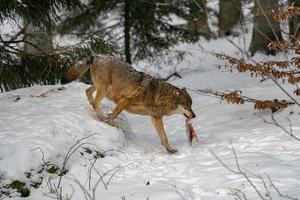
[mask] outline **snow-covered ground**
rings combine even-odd
[[[88,85],[76,82],[66,85],[62,91],[59,85],[51,86],[36,86],[0,94],[0,182],[3,186],[14,180],[24,181],[29,187],[32,180],[25,176],[30,172],[33,180],[43,176],[42,185],[37,189],[31,188],[31,195],[26,198],[31,200],[50,199],[55,195],[51,193],[49,183],[57,185],[59,181],[59,176],[40,170],[44,162],[55,164],[61,168],[65,157],[69,150],[78,140],[87,137],[73,148],[79,147],[70,157],[66,165],[67,174],[61,178],[62,195],[72,195],[72,199],[90,199],[95,195],[95,199],[116,200],[124,199],[129,200],[196,200],[235,199],[230,193],[230,189],[237,189],[245,193],[248,199],[259,199],[256,193],[243,176],[230,172],[214,157],[214,152],[228,167],[237,170],[231,143],[235,149],[241,169],[245,171],[257,188],[264,196],[266,192],[262,181],[253,174],[265,177],[266,186],[274,199],[281,199],[266,177],[270,176],[274,184],[281,192],[295,198],[300,198],[300,143],[286,134],[276,126],[264,123],[260,116],[269,119],[271,113],[254,111],[252,103],[241,106],[230,105],[216,98],[200,95],[195,92],[190,91],[193,101],[193,109],[198,117],[192,121],[201,142],[189,147],[185,134],[184,116],[175,115],[164,119],[166,131],[171,145],[179,150],[179,154],[171,155],[167,154],[161,145],[148,117],[124,113],[118,117],[119,130],[99,121],[86,100],[85,91]],[[185,86],[192,89],[201,88],[209,88],[217,90],[243,89],[245,95],[262,99],[272,96],[285,98],[284,94],[270,83],[259,83],[245,75],[233,74],[213,70],[188,76],[172,83],[180,87]],[[294,106],[274,115],[283,126],[289,129],[289,124],[285,117],[291,118],[294,133],[299,136],[300,109]],[[107,113],[113,109],[112,103],[104,101],[104,109]],[[107,151],[104,158],[96,157],[96,151],[101,152]],[[13,193],[13,199],[19,199],[18,193]],[[37,97],[41,94],[50,90],[44,97]],[[104,178],[102,183],[99,174]]]
[[[220,200],[235,199],[231,192],[243,191],[249,200],[261,199],[255,190],[260,191],[264,199],[282,199],[268,179],[268,175],[282,196],[288,195],[294,199],[300,199],[300,143],[285,133],[277,126],[265,123],[262,117],[270,121],[270,111],[255,111],[250,103],[241,106],[228,104],[210,96],[201,95],[189,89],[193,102],[193,108],[197,116],[193,121],[200,142],[189,147],[185,133],[184,117],[176,115],[164,119],[165,127],[171,146],[180,151],[174,155],[169,155],[160,144],[159,139],[151,124],[150,118],[124,112],[117,119],[120,130],[99,121],[85,97],[86,84],[76,82],[63,86],[58,85],[48,86],[35,86],[30,88],[20,89],[0,94],[0,194],[9,190],[5,186],[15,180],[23,181],[31,191],[30,196],[26,198],[18,197],[19,193],[15,192],[10,194],[13,199],[47,200],[57,197],[56,192],[61,192],[64,200],[67,196],[74,200],[92,199],[103,200]],[[243,56],[241,51],[247,51],[251,37],[251,27],[244,27],[240,36],[207,41],[201,40],[195,44],[180,44],[173,49],[187,52],[185,58],[179,64],[161,62],[157,65],[141,61],[134,67],[154,75],[165,77],[176,71],[185,77],[172,82],[175,86],[191,89],[208,89],[224,91],[234,89],[241,89],[244,95],[260,99],[273,98],[284,99],[288,98],[276,86],[267,81],[259,83],[259,79],[252,79],[248,76],[220,71],[215,68],[225,63],[213,57],[209,52],[221,52],[238,57]],[[293,133],[300,138],[300,109],[296,106],[291,106],[285,110],[275,114],[275,117],[284,128],[290,129],[288,117],[291,121]],[[255,186],[251,186],[243,176],[229,171],[218,161],[214,154],[227,166],[236,171],[237,167],[232,147],[234,148],[239,162],[239,166]],[[50,168],[54,166],[62,169],[66,155],[71,155],[67,158],[66,167],[67,173],[61,178]],[[105,112],[110,112],[115,105],[105,99],[103,103]],[[263,61],[266,57],[258,53],[253,59]],[[268,58],[274,59],[285,58],[286,54]],[[0,29],[1,34],[9,33],[10,29]],[[33,188],[34,183],[42,183],[37,189]],[[208,1],[214,7],[216,1]],[[58,184],[62,190],[54,190]],[[257,176],[263,176],[264,181]],[[0,199],[7,197],[3,194]]]

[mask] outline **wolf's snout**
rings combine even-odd
[[[192,117],[190,118],[195,118],[196,116],[194,112],[192,110]]]
[[[196,117],[196,114],[191,110],[187,111],[189,112],[184,113],[184,116],[187,118],[191,119]]]

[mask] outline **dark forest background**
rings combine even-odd
[[[257,12],[261,8],[269,8],[277,10],[290,5],[300,7],[300,1],[296,0],[281,1],[275,0],[219,0],[218,5],[218,10],[208,9],[206,0],[91,0],[83,2],[79,0],[62,0],[58,1],[52,0],[0,0],[0,23],[2,28],[8,23],[16,28],[16,33],[1,33],[0,38],[0,91],[7,91],[22,87],[28,87],[35,84],[54,84],[59,83],[62,74],[75,63],[93,54],[110,54],[121,58],[131,64],[143,60],[152,61],[169,54],[170,48],[181,43],[194,43],[200,40],[213,40],[219,37],[225,37],[236,34],[235,28],[244,23],[251,23],[253,32],[249,49],[249,54],[253,55],[258,51],[268,54],[275,54],[266,46],[272,41],[281,41],[284,34],[281,29],[281,24],[272,17],[263,12]],[[300,16],[290,18],[288,23],[289,39],[292,43],[300,38]],[[79,42],[71,45],[54,44],[54,38],[58,36],[67,36],[75,38]],[[212,32],[208,21],[213,15],[217,20],[218,32]],[[242,10],[251,7],[252,11],[251,16],[244,16]],[[174,59],[183,58],[179,51],[177,55],[173,55]],[[180,20],[185,23],[175,23]]]

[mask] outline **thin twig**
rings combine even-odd
[[[290,131],[288,130],[280,124],[279,123],[275,118],[273,114],[271,116],[272,121],[268,121],[264,118],[263,117],[258,115],[258,117],[262,119],[265,122],[263,123],[275,125],[284,131],[284,133],[285,133],[294,139],[298,142],[300,142],[300,138],[294,135],[293,133],[290,119],[288,117],[287,119],[289,123],[290,129]]]
[[[288,195],[282,194],[280,191],[275,185],[270,176],[267,176],[271,185],[275,190],[279,196],[285,198],[285,199],[294,200],[300,200],[297,198],[291,197]]]
[[[110,185],[109,184],[111,180],[117,172],[124,168],[125,168],[137,162],[132,162],[124,166],[120,166],[110,177],[106,183],[106,185]]]
[[[81,142],[82,141],[92,136],[97,134],[98,133],[94,133],[82,138],[75,143],[75,144],[70,147],[66,155],[65,156],[62,167],[61,172],[61,173],[57,187],[58,188],[59,188],[61,183],[62,177],[66,167],[66,165],[68,161],[74,152],[83,145],[85,144],[83,143],[84,144],[80,144]],[[77,146],[78,145],[80,146]]]
[[[237,155],[233,146],[231,142],[232,150],[234,157],[237,169],[237,171],[231,168],[226,164],[211,150],[210,151],[217,160],[229,171],[235,174],[242,175],[247,181],[251,186],[256,193],[262,200],[266,200],[266,199],[263,195],[258,189],[248,176],[241,168],[238,160]]]
[[[104,186],[106,190],[108,189],[107,185],[104,180],[103,178],[103,174],[102,176],[101,173],[94,167],[95,172],[98,174],[100,179]]]

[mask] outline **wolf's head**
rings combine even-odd
[[[177,96],[178,104],[177,108],[175,112],[178,113],[182,114],[187,118],[192,119],[190,118],[195,118],[196,116],[192,109],[192,100],[185,87],[181,89],[177,89],[175,92],[176,96]]]

